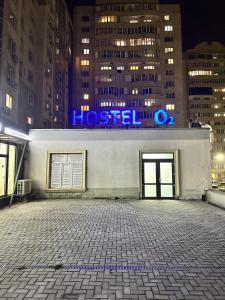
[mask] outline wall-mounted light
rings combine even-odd
[[[4,132],[5,134],[16,137],[20,138],[24,140],[29,140],[29,136],[28,135],[16,130],[12,129],[8,127],[5,127]]]

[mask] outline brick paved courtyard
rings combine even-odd
[[[122,299],[135,299],[139,300],[152,299],[225,299],[225,211],[199,201],[168,201],[70,200],[51,200],[25,203],[14,205],[11,209],[5,208],[0,211],[0,299]]]

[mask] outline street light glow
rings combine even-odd
[[[215,160],[218,162],[222,162],[225,158],[225,154],[221,152],[219,152],[215,154]]]

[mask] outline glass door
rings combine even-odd
[[[175,183],[174,164],[173,153],[162,153],[164,154],[156,153],[152,153],[148,154],[142,154],[142,193],[144,198],[157,199],[173,199],[175,196]]]
[[[160,178],[159,182],[160,186],[160,198],[173,198],[174,196],[174,189],[175,185],[173,177],[174,172],[173,169],[173,162],[161,162],[161,161],[159,162],[160,166]]]

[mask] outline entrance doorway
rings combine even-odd
[[[143,198],[156,199],[175,199],[175,174],[174,157],[174,153],[146,153],[142,155],[142,194]]]

